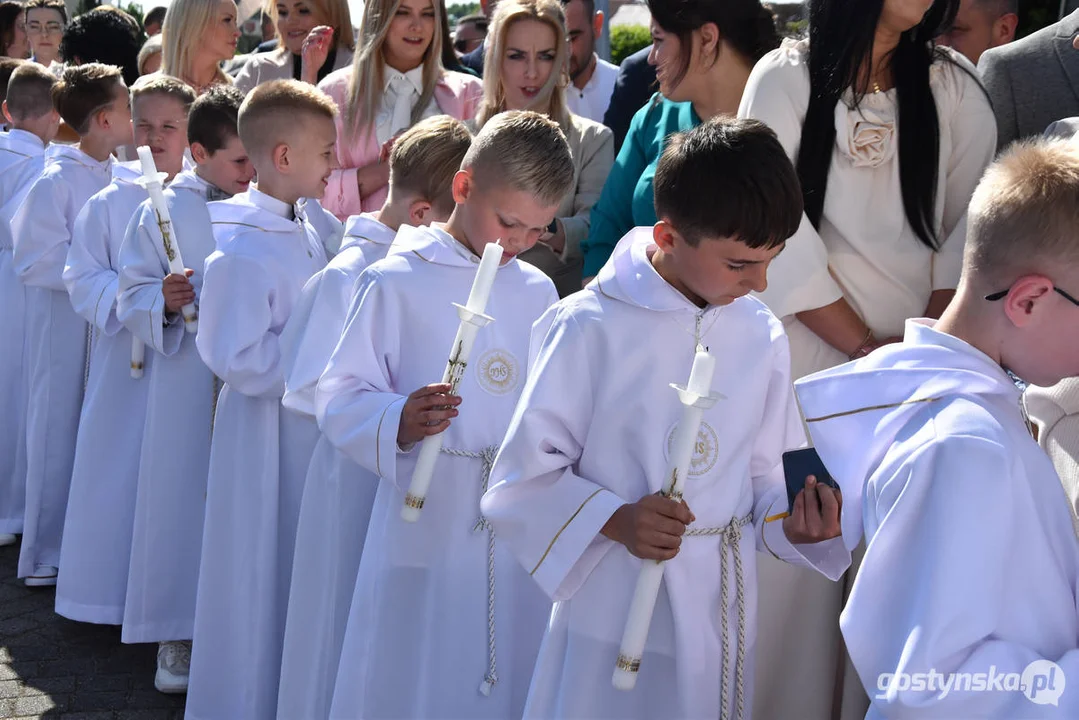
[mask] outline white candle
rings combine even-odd
[[[162,183],[149,147],[140,145],[137,150],[140,161],[146,188],[150,197],[152,206],[156,214],[170,273],[185,275],[185,266],[176,240],[167,202],[164,196]],[[181,311],[183,315],[187,332],[194,334],[197,330],[198,318],[196,306],[192,303],[183,307]]]
[[[451,385],[451,394],[457,394],[457,390],[470,356],[478,330],[489,322],[489,318],[484,314],[503,253],[502,245],[490,242],[485,248],[465,307],[457,306],[461,320],[450,353],[442,383]],[[421,444],[417,461],[401,513],[404,520],[414,522],[419,518],[433,475],[435,465],[443,443],[442,434],[425,437]]]
[[[498,242],[487,244],[484,249],[477,273],[466,304],[467,309],[474,313],[484,314],[495,279],[503,254],[503,248]]]
[[[704,408],[712,403],[711,387],[716,364],[715,358],[703,350],[696,354],[685,393],[678,392],[684,409],[675,432],[663,492],[674,500],[681,501],[686,478],[688,474]],[[612,682],[617,689],[628,691],[634,689],[663,575],[663,563],[646,559],[642,565],[620,647]]]
[[[138,379],[143,377],[145,356],[145,344],[136,337],[132,336],[131,363],[131,378]]]

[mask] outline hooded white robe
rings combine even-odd
[[[138,484],[123,623],[122,640],[127,643],[155,642],[190,639],[193,632],[215,398],[219,383],[198,354],[194,335],[186,332],[181,315],[166,314],[161,281],[170,272],[155,214],[148,201],[138,209],[132,230],[121,249],[117,318],[147,345],[147,356],[153,355],[153,365],[145,374],[147,409],[139,462]],[[191,280],[199,305],[205,260],[215,247],[207,204],[209,185],[191,170],[180,173],[164,192],[174,223],[175,241],[186,265],[195,272]]]
[[[286,624],[277,715],[282,718],[324,718],[328,716],[346,624],[377,484],[364,477],[364,471],[321,434],[314,450],[303,490],[295,552],[304,561],[294,564]],[[366,267],[384,258],[397,232],[379,222],[372,213],[349,217],[340,253],[325,268],[310,279],[280,339],[286,376],[285,408],[313,418],[315,414],[315,393],[318,381],[340,339],[359,276]]]
[[[529,380],[506,437],[482,506],[501,538],[555,603],[532,682],[525,718],[711,718],[748,716],[752,706],[753,646],[756,624],[756,550],[838,577],[850,561],[839,540],[796,548],[787,540],[780,523],[765,520],[787,509],[781,455],[805,442],[791,387],[788,347],[781,323],[756,298],[743,297],[726,306],[698,308],[660,277],[650,263],[651,227],[631,230],[590,286],[553,307],[534,327]],[[704,413],[684,497],[697,519],[691,530],[729,528],[731,534],[685,537],[679,554],[664,566],[664,576],[634,692],[617,691],[610,683],[642,561],[599,532],[617,508],[661,490],[666,480],[669,446],[683,409],[669,383],[687,383],[698,342],[709,348],[717,363],[712,389],[725,397]],[[729,673],[722,670],[723,652],[728,654]],[[728,588],[724,608],[721,586]]]
[[[274,716],[295,534],[303,483],[319,429],[311,419],[283,410],[280,400],[285,388],[279,337],[308,279],[327,264],[322,241],[304,216],[324,212],[314,200],[294,208],[253,188],[246,192],[208,206],[217,248],[206,260],[196,345],[207,366],[225,383],[218,400],[211,451],[186,717],[195,720],[258,720]]]
[[[317,387],[316,406],[320,427],[331,442],[365,470],[360,481],[378,485],[344,637],[331,712],[333,718],[440,717],[476,720],[519,717],[550,604],[502,545],[493,545],[494,600],[493,617],[497,680],[486,697],[479,690],[489,675],[489,535],[481,525],[479,503],[485,484],[483,452],[491,462],[523,386],[531,324],[556,300],[555,287],[540,270],[515,259],[498,269],[486,312],[496,320],[478,332],[469,365],[460,384],[460,414],[445,432],[443,448],[467,455],[440,454],[419,521],[407,524],[400,515],[418,452],[398,453],[397,438],[402,408],[408,393],[441,380],[460,319],[452,303],[466,302],[480,259],[442,229],[402,226],[386,259],[369,267],[361,276],[344,333]]]
[[[111,184],[88,200],[77,217],[63,278],[75,310],[92,325],[95,337],[78,430],[56,594],[56,613],[75,621],[119,625],[123,620],[142,435],[145,420],[146,380],[131,377],[132,336],[115,316],[120,248],[138,205],[148,198],[146,189],[134,183],[141,175],[139,162],[113,164]],[[149,354],[145,365],[153,366]]]
[[[100,163],[75,146],[53,145],[47,150],[45,168],[12,218],[15,272],[26,287],[26,315],[27,361],[30,379],[27,413],[27,466],[25,523],[18,570],[19,578],[32,574],[39,563],[58,567],[80,412],[90,353],[87,322],[74,310],[62,278],[76,217],[87,200],[110,183],[112,158]]]
[[[868,547],[840,623],[849,654],[872,702],[867,718],[1079,718],[1079,550],[1067,497],[1048,457],[1037,445],[1027,425],[1019,389],[995,361],[972,346],[919,320],[907,322],[904,343],[883,348],[865,359],[805,378],[796,387],[817,451],[844,492],[843,537],[851,548],[864,536]],[[942,689],[949,676],[960,684]]]

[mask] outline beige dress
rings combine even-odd
[[[844,297],[878,337],[902,336],[906,319],[923,315],[933,291],[955,289],[959,278],[965,232],[964,212],[979,177],[994,155],[996,133],[993,113],[969,62],[945,48],[954,62],[937,61],[931,68],[930,81],[940,123],[939,188],[933,220],[944,247],[935,254],[919,242],[907,221],[901,199],[895,90],[869,94],[857,110],[849,108],[849,97],[836,104],[835,119],[837,131],[820,231],[803,216],[801,226],[769,269],[769,288],[760,298],[782,319],[790,341],[793,379],[843,363],[848,359],[797,320],[796,313],[824,307]],[[831,583],[819,575],[763,557],[758,567],[760,624],[757,643],[755,720],[821,720],[841,715],[844,720],[862,720],[869,702],[842,649],[838,618],[845,596],[843,583]],[[738,116],[760,119],[772,127],[791,159],[796,157],[810,92],[807,42],[788,41],[757,63],[745,89]]]
[[[285,48],[280,48],[272,51],[252,54],[234,78],[234,85],[245,93],[262,83],[272,80],[293,78],[293,54]],[[331,70],[337,70],[351,65],[353,58],[353,51],[340,45],[336,50],[334,66]]]

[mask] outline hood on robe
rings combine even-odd
[[[199,177],[193,169],[185,169],[176,175],[171,183],[168,184],[168,188],[174,190],[186,190],[194,192],[206,198],[207,191],[210,186],[208,182]]]
[[[215,225],[234,225],[245,226],[268,232],[287,233],[294,233],[300,227],[296,221],[285,218],[259,206],[250,197],[248,192],[235,195],[227,200],[211,202],[207,205],[211,221]]]
[[[12,128],[10,132],[0,133],[0,149],[27,157],[42,155],[45,151],[45,145],[39,137],[27,131]]]
[[[119,183],[133,184],[142,178],[141,163],[138,161],[129,161],[125,162],[113,162],[111,170],[111,175],[112,181]]]
[[[457,267],[478,267],[480,258],[441,228],[436,225],[419,228],[403,224],[399,229],[388,252],[388,256],[411,253],[428,262]],[[514,264],[515,260],[503,266],[500,270]]]
[[[343,238],[341,244],[342,250],[360,240],[366,240],[381,245],[389,245],[393,242],[398,231],[394,230],[378,221],[374,213],[362,213],[362,214],[350,216],[345,224]],[[402,225],[400,229],[404,229],[408,225]]]
[[[988,356],[955,337],[933,330],[928,321],[908,320],[903,343],[886,346],[865,358],[803,378],[794,385],[813,443],[825,466],[843,492],[842,532],[847,549],[855,548],[863,534],[862,500],[866,483],[912,418],[931,405],[960,395],[1015,404],[1017,411],[1021,393],[1007,373]]]
[[[109,171],[114,160],[111,156],[103,162],[99,162],[74,145],[54,144],[48,146],[45,151],[45,161],[47,165],[62,159],[72,160],[78,163],[94,169]]]

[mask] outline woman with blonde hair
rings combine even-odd
[[[614,160],[614,144],[612,131],[601,124],[570,113],[563,92],[568,82],[569,47],[562,4],[557,0],[501,0],[496,8],[487,38],[483,80],[484,96],[476,120],[477,130],[493,116],[506,110],[531,110],[546,114],[560,125],[568,140],[575,167],[574,191],[564,198],[555,219],[535,247],[519,257],[540,268],[552,278],[560,295],[564,296],[581,289],[583,258],[579,244],[588,236],[591,208],[598,199]]]
[[[172,0],[168,8],[161,33],[163,42],[161,73],[178,78],[192,86],[200,95],[212,86],[219,84],[231,84],[231,79],[220,69],[220,63],[234,56],[239,35],[236,5],[232,0]]]
[[[440,0],[368,0],[362,21],[362,36],[351,67],[331,73],[318,86],[334,99],[339,108],[337,153],[338,169],[332,173],[323,201],[323,206],[341,218],[380,208],[387,195],[388,165],[380,161],[383,149],[391,139],[423,118],[443,114],[462,120],[472,119],[483,93],[479,79],[463,74],[445,70],[441,63],[442,39]]]
[[[246,93],[261,83],[277,79],[294,79],[316,85],[333,71],[348,67],[352,64],[355,39],[347,0],[278,0],[270,5],[268,12],[276,27],[278,49],[271,52],[256,53],[251,56],[235,78],[235,85]]]

